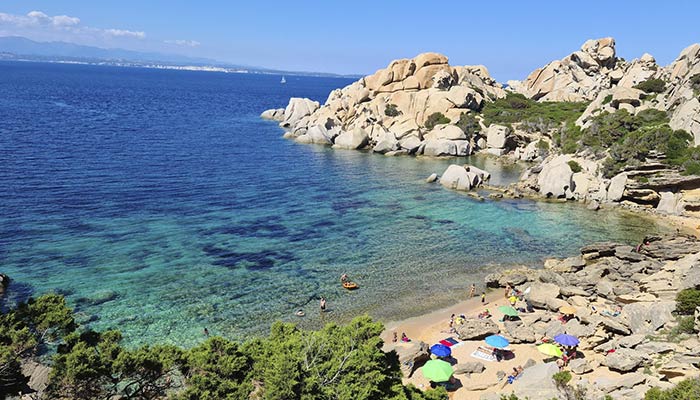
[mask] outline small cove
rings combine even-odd
[[[397,320],[441,307],[465,297],[468,286],[493,269],[513,265],[538,265],[547,257],[573,255],[581,245],[600,240],[638,241],[644,234],[666,230],[647,218],[619,211],[590,212],[580,205],[518,200],[480,201],[423,181],[433,172],[440,173],[453,161],[394,157],[298,144],[281,138],[282,131],[276,124],[258,119],[260,111],[285,105],[289,97],[309,97],[323,102],[330,91],[351,81],[333,78],[290,77],[282,88],[277,76],[168,71],[25,63],[0,63],[0,141],[3,191],[0,195],[0,266],[14,281],[6,303],[49,291],[63,292],[86,324],[96,329],[119,328],[129,344],[168,342],[188,346],[202,341],[202,328],[235,339],[265,332],[273,320],[295,321],[314,328],[324,321],[343,321],[364,312],[384,320]],[[492,185],[517,180],[518,168],[496,168],[491,159],[472,160],[492,173]],[[361,284],[361,290],[346,293],[337,280],[344,271]],[[331,313],[319,315],[317,296],[327,296]],[[304,320],[292,316],[298,307],[307,310]]]

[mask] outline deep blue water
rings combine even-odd
[[[572,255],[580,245],[596,240],[638,240],[644,233],[661,228],[633,215],[609,212],[592,213],[576,205],[514,201],[479,201],[423,181],[431,172],[441,172],[453,161],[392,157],[299,144],[281,138],[283,131],[273,122],[258,119],[264,109],[285,106],[290,97],[308,97],[324,102],[330,90],[350,84],[350,79],[287,77],[287,85],[279,85],[280,76],[231,74],[8,62],[0,64],[0,270],[14,279],[7,303],[52,290],[65,293],[84,323],[98,329],[120,328],[130,343],[170,342],[190,345],[202,339],[202,328],[233,338],[265,331],[273,319],[298,320],[291,314],[303,306],[309,315],[299,322],[314,327],[324,320],[345,320],[363,311],[385,320],[414,315],[466,296],[465,288],[495,266],[540,263],[545,257]],[[493,171],[495,184],[515,179],[518,169],[499,169],[491,159],[470,160]],[[347,271],[363,288],[348,294],[338,287],[338,276]],[[321,316],[316,312],[318,295],[326,295],[332,312]]]

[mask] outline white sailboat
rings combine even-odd
[[[283,76],[280,82],[282,84],[286,84],[286,80],[284,76]]]

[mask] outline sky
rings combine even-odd
[[[39,41],[63,41],[107,48],[120,48],[209,58],[235,64],[290,70],[358,74],[368,74],[387,66],[391,60],[412,57],[426,51],[440,52],[448,56],[452,65],[484,64],[496,80],[523,79],[533,70],[553,60],[562,58],[579,48],[586,39],[613,36],[616,40],[618,56],[630,60],[648,52],[662,65],[671,63],[686,46],[700,42],[700,1],[510,1],[342,1],[322,0],[274,1],[98,0],[2,0],[0,4],[0,36],[22,36]]]

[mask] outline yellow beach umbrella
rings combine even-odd
[[[559,312],[566,315],[571,315],[575,314],[577,310],[573,306],[567,305],[560,307]]]
[[[553,344],[549,343],[545,343],[538,346],[537,347],[538,351],[546,355],[558,357],[561,357],[563,354],[562,350],[557,346]]]

